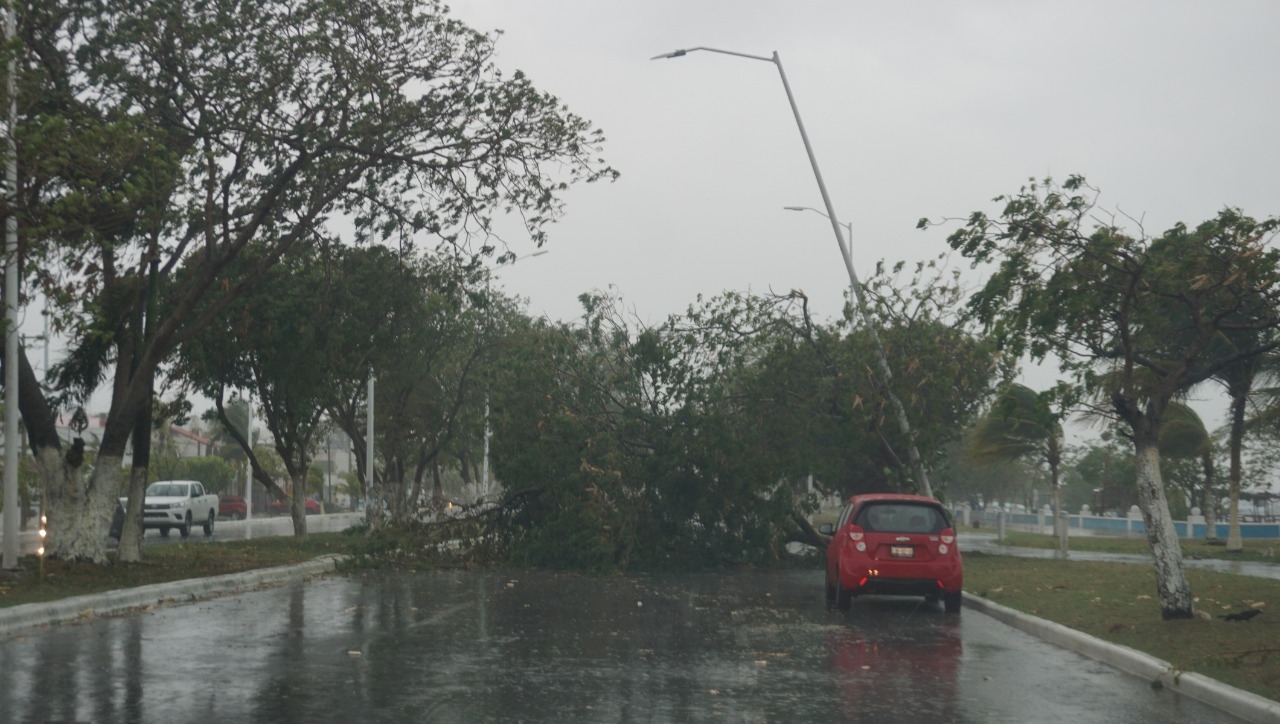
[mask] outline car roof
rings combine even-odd
[[[860,494],[852,496],[845,502],[849,503],[870,502],[903,502],[924,503],[936,505],[943,505],[940,501],[934,498],[911,494],[883,493],[875,494]]]

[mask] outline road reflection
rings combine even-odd
[[[938,603],[924,604],[921,599],[864,597],[854,601],[848,616],[848,626],[830,632],[828,639],[840,691],[854,720],[879,721],[909,718],[913,720],[955,721],[958,710],[958,676],[964,652],[959,617],[943,615]]]

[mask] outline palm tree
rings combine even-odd
[[[1204,481],[1202,491],[1202,507],[1205,512],[1207,527],[1206,538],[1213,541],[1216,537],[1215,497],[1212,490],[1214,472],[1212,439],[1199,415],[1187,405],[1176,401],[1168,403],[1160,429],[1159,450],[1161,458],[1180,459],[1200,458],[1204,474]]]
[[[1064,540],[1060,533],[1061,490],[1059,472],[1063,449],[1062,419],[1065,415],[1065,404],[1054,411],[1054,402],[1059,400],[1062,390],[1057,389],[1039,393],[1023,385],[1012,383],[1001,392],[991,410],[979,420],[969,442],[969,453],[975,460],[986,461],[1029,459],[1048,465],[1052,487],[1055,535]],[[1066,550],[1062,549],[1058,553],[1065,556]]]
[[[1246,430],[1246,410],[1256,382],[1280,375],[1280,362],[1274,354],[1260,354],[1242,358],[1222,368],[1213,378],[1226,386],[1230,401],[1229,413],[1228,534],[1226,551],[1243,551],[1239,512],[1240,490],[1243,466],[1242,455],[1244,434]],[[1239,349],[1255,348],[1261,346],[1260,333],[1254,330],[1244,330],[1221,335],[1218,340],[1225,356]]]

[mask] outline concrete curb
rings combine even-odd
[[[1168,662],[1130,648],[1108,642],[1088,634],[1001,605],[970,593],[964,592],[965,606],[983,613],[1001,622],[1054,644],[1147,680],[1159,684],[1247,721],[1261,723],[1280,723],[1280,703],[1195,673],[1178,671]]]
[[[90,619],[97,616],[117,614],[144,607],[188,602],[261,587],[272,584],[334,572],[345,556],[330,555],[303,563],[248,571],[212,577],[181,580],[76,597],[47,603],[27,604],[0,610],[0,636],[21,629]]]

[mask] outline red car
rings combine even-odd
[[[846,503],[835,526],[823,524],[819,531],[833,536],[828,546],[825,584],[827,602],[843,612],[849,610],[852,597],[865,594],[923,596],[930,601],[943,600],[946,612],[958,613],[961,609],[963,570],[954,527],[947,512],[937,500],[923,496],[896,494],[853,495]]]
[[[291,501],[273,500],[267,505],[267,512],[273,515],[285,515],[290,514]],[[321,513],[319,502],[309,498],[304,501],[305,515],[312,515]]]
[[[233,520],[242,520],[246,518],[247,507],[245,499],[241,496],[227,495],[222,495],[219,500],[219,515],[227,517]]]

